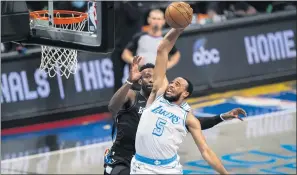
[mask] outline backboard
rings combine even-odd
[[[41,2],[33,1],[26,1],[26,4],[30,13],[22,16],[30,18],[28,25],[30,28],[26,39],[21,38],[15,39],[6,39],[10,41],[14,40],[23,44],[34,44],[52,46],[77,50],[91,52],[111,52],[114,47],[114,29],[115,31],[114,22],[114,2],[110,1],[45,1]],[[57,16],[68,20],[72,18],[76,12],[87,14],[85,24],[81,31],[77,30],[69,30],[69,27],[57,27],[54,23]],[[34,18],[32,18],[32,12],[41,11],[43,10],[49,10],[44,15],[42,20]],[[75,12],[66,17],[61,11]],[[19,20],[14,19],[18,29],[22,29],[23,26],[17,25]],[[7,24],[2,23],[2,26]],[[1,35],[2,39],[3,35]]]

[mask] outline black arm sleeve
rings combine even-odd
[[[209,117],[198,117],[196,118],[200,121],[201,127],[202,131],[203,130],[211,128],[216,125],[222,122],[223,121],[220,116],[221,115],[215,115],[217,116]]]

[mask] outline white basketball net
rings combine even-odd
[[[68,79],[71,74],[75,74],[77,69],[78,64],[77,63],[77,50],[72,49],[60,48],[49,46],[41,46],[42,48],[42,53],[41,60],[40,69],[45,71],[50,77],[53,77],[57,75],[61,76],[65,76]],[[59,28],[67,30],[76,31],[82,31],[85,26],[87,19],[84,19],[82,22],[78,23],[69,24],[57,25],[53,25],[54,28]],[[43,25],[48,24],[48,21],[44,21],[36,19],[35,18],[33,26],[34,25],[40,25],[45,26]],[[53,15],[57,18],[61,17],[59,13]]]
[[[75,74],[77,69],[77,50],[60,48],[49,46],[41,46],[42,48],[42,53],[41,60],[40,69],[45,71],[50,77],[54,77],[57,74],[61,76],[65,76],[68,79],[71,74]]]

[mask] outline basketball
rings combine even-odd
[[[193,10],[188,3],[182,2],[172,2],[167,8],[165,12],[165,18],[168,25],[173,28],[184,28],[188,26],[191,23],[193,15]]]

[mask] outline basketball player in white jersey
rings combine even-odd
[[[166,73],[168,57],[169,52],[184,29],[171,29],[160,43],[157,52],[157,57],[153,77],[153,88],[148,100],[146,107],[143,111],[137,130],[135,143],[136,153],[131,162],[131,174],[182,174],[182,167],[179,162],[179,158],[177,152],[188,131],[192,134],[194,140],[202,156],[215,170],[221,174],[228,174],[228,173],[215,153],[209,148],[201,131],[200,122],[191,113],[184,110],[180,106],[186,98],[190,96],[193,90],[193,86],[188,79],[180,77],[176,78],[168,84],[166,77]],[[226,115],[238,117],[239,114],[247,115],[243,109],[235,109],[220,115]]]

